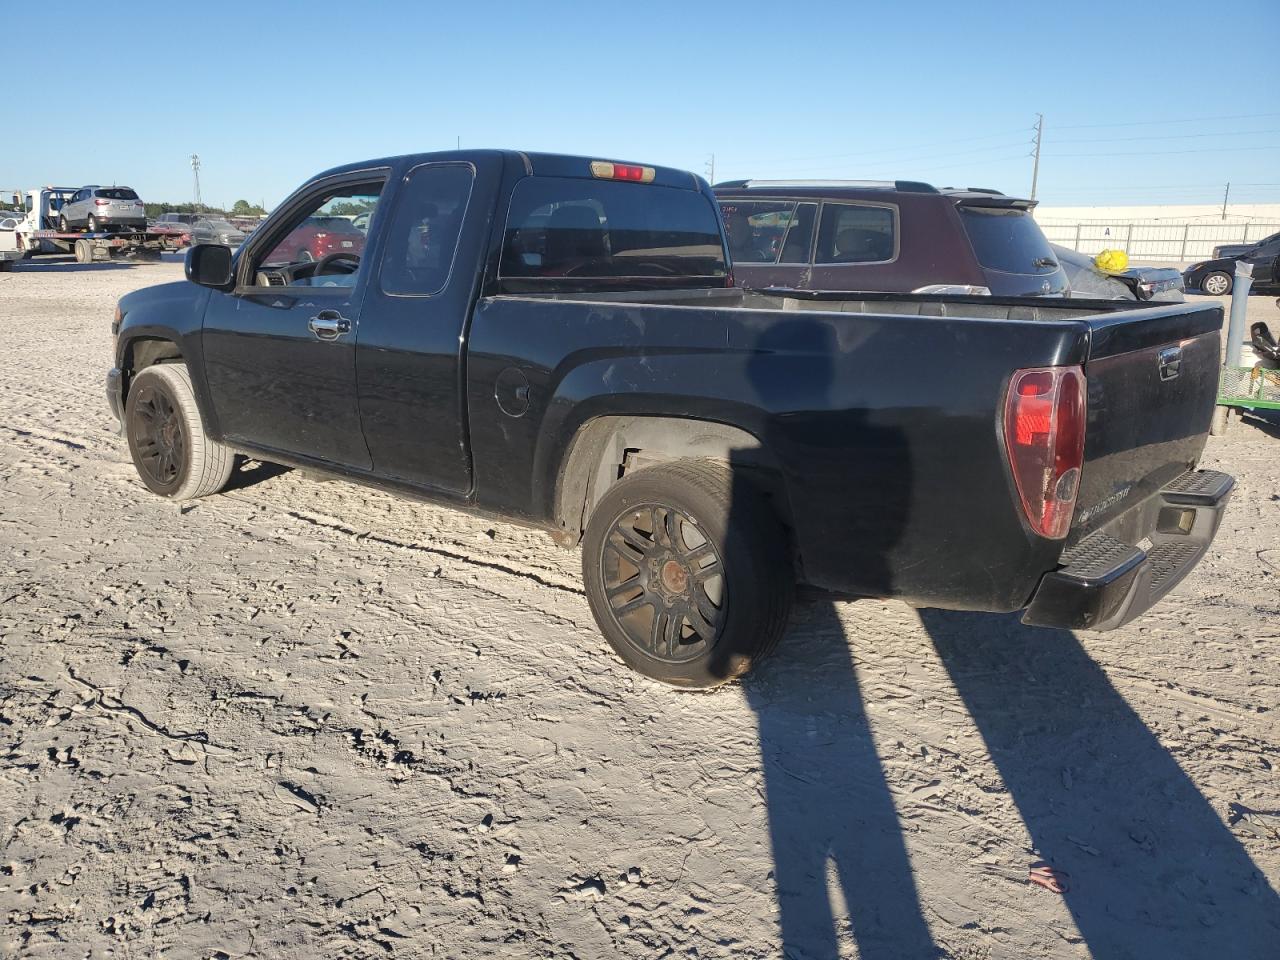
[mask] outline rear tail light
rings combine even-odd
[[[99,198],[94,200],[94,204],[97,206],[106,206],[111,202],[107,199],[103,199]]]
[[[656,173],[655,169],[650,167],[601,161],[591,161],[590,168],[592,175],[597,178],[644,183],[650,183],[655,179]]]
[[[1086,400],[1085,377],[1080,366],[1023,369],[1016,372],[1010,382],[1005,406],[1004,433],[1008,457],[1024,512],[1033,530],[1046,538],[1061,539],[1069,529],[1079,487],[1084,445]]]

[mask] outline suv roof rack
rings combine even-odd
[[[761,189],[794,188],[822,188],[826,187],[864,189],[896,190],[900,192],[927,193],[940,192],[930,184],[918,181],[898,180],[892,181],[868,180],[820,179],[781,179],[777,180],[745,179],[716,183],[716,188]]]

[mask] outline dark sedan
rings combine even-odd
[[[1204,260],[1183,270],[1183,283],[1187,284],[1187,289],[1209,294],[1213,297],[1225,297],[1235,285],[1235,265],[1242,261],[1253,264],[1253,286],[1260,293],[1269,293],[1280,287],[1280,238],[1234,257],[1220,257],[1216,260]]]
[[[1241,261],[1252,264],[1253,285],[1261,292],[1269,292],[1280,286],[1280,233],[1262,241],[1240,254],[1200,262],[1191,265],[1182,273],[1187,290],[1195,289],[1212,296],[1223,296],[1229,294],[1233,287],[1236,264]]]

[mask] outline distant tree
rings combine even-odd
[[[343,201],[331,205],[328,211],[328,215],[351,217],[374,210],[374,203],[367,203]]]
[[[193,203],[180,203],[148,202],[144,204],[147,218],[153,218],[167,212],[188,213],[200,213],[213,214],[225,216],[226,212],[219,208],[206,205],[201,205],[198,209]]]
[[[230,212],[232,216],[242,217],[259,216],[264,215],[266,211],[259,205],[249,203],[247,200],[242,199],[235,201]]]

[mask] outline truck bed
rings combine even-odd
[[[1142,305],[1121,301],[1022,300],[976,297],[760,292],[719,290],[500,296],[480,300],[470,329],[469,392],[472,409],[488,409],[497,372],[518,355],[545,411],[492,432],[474,418],[471,436],[479,499],[503,502],[509,491],[485,488],[485,478],[520,473],[519,451],[526,442],[550,462],[594,408],[593,394],[610,394],[599,406],[653,415],[672,413],[741,425],[778,458],[806,582],[842,593],[901,597],[919,605],[1009,611],[1025,607],[1045,572],[1057,569],[1064,550],[1097,532],[1110,531],[1196,465],[1206,440],[1215,390],[1221,309],[1187,304]],[[1010,377],[1017,369],[1080,364],[1088,384],[1085,456],[1075,514],[1066,540],[1046,540],[1029,531],[1018,508],[999,422]],[[1158,355],[1169,348],[1182,351],[1177,377],[1162,381]],[[531,506],[534,517],[555,515],[550,502]],[[512,439],[541,420],[541,436]],[[528,463],[536,478],[545,465]]]

